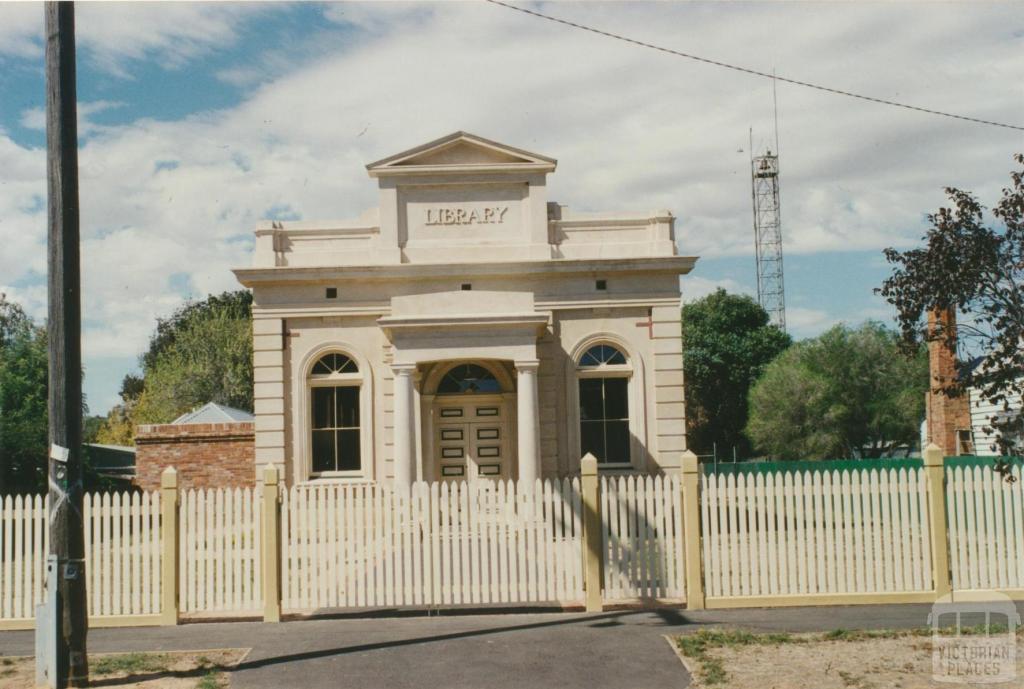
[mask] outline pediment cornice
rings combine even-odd
[[[557,163],[555,159],[513,147],[462,131],[458,131],[438,139],[374,162],[367,165],[368,174],[374,178],[401,176],[473,173],[546,173],[555,171]]]

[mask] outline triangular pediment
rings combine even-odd
[[[519,170],[549,172],[555,169],[556,161],[551,158],[512,147],[464,132],[458,132],[370,164],[366,167],[372,177],[383,176],[454,172],[505,172]]]

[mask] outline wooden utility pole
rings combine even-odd
[[[50,454],[48,462],[49,490],[49,553],[57,559],[56,590],[47,592],[54,602],[50,621],[56,644],[56,676],[48,680],[51,687],[85,687],[89,681],[86,651],[87,621],[83,528],[83,493],[81,451],[82,394],[81,385],[79,217],[78,190],[76,85],[74,7],[72,2],[49,2],[45,3],[48,218],[48,315],[49,383],[48,398]]]

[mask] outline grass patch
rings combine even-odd
[[[196,684],[196,689],[221,689],[225,686],[223,673],[217,670],[210,669]]]
[[[115,655],[103,656],[93,659],[90,665],[90,672],[99,675],[105,675],[121,673],[130,674],[161,672],[167,671],[170,659],[167,655],[150,653],[131,653]]]
[[[757,645],[777,645],[785,643],[806,643],[806,639],[786,633],[755,634],[740,630],[728,630],[702,629],[693,634],[677,637],[676,642],[681,652],[698,663],[700,679],[707,685],[723,684],[728,678],[722,663],[709,652],[715,648]]]
[[[922,629],[904,630],[854,630],[836,629],[824,633],[820,636],[820,640],[825,641],[858,641],[880,639],[890,639],[911,636],[931,635],[931,630]]]
[[[803,644],[822,641],[849,642],[910,637],[930,637],[934,630],[926,627],[901,630],[857,630],[835,629],[825,633],[796,635],[784,632],[755,633],[734,629],[701,629],[694,633],[676,637],[675,642],[681,653],[697,662],[699,679],[707,686],[725,684],[729,678],[722,662],[712,654],[715,649],[748,646],[775,646],[785,644]],[[1004,625],[980,625],[960,627],[960,635],[992,635],[1007,634],[1008,628]],[[840,673],[846,686],[866,689],[872,685],[865,678],[847,673]],[[955,635],[956,629],[952,627],[938,630],[941,635]],[[1024,626],[1017,628],[1016,633],[1020,635],[1024,634]]]

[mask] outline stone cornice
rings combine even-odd
[[[383,299],[375,302],[367,302],[339,303],[328,307],[321,303],[295,302],[280,303],[269,306],[253,306],[253,318],[320,318],[366,316],[387,316],[390,312],[390,299]],[[678,306],[680,301],[679,294],[624,295],[602,299],[586,298],[562,298],[554,299],[536,298],[536,308],[546,311],[586,309],[643,308],[655,306]]]
[[[467,172],[505,173],[510,172],[553,172],[557,163],[555,159],[494,141],[463,131],[457,131],[440,138],[366,165],[370,177],[402,176],[430,174],[447,174]],[[509,162],[417,164],[413,162],[433,152],[444,150],[459,143],[463,143],[496,153],[506,155],[513,159]]]
[[[340,284],[353,281],[376,281],[430,279],[443,278],[458,275],[465,278],[495,276],[559,276],[584,273],[596,274],[663,273],[688,274],[697,262],[697,257],[664,256],[658,257],[567,260],[563,259],[493,263],[472,262],[464,263],[432,263],[361,266],[296,267],[240,268],[232,270],[243,286],[298,284]]]
[[[442,328],[449,330],[464,328],[542,328],[549,323],[549,315],[537,313],[525,314],[447,314],[427,316],[388,316],[377,319],[378,324],[386,330]]]
[[[455,164],[433,165],[407,165],[400,167],[371,170],[369,175],[376,178],[385,177],[401,177],[443,174],[476,173],[512,173],[517,174],[525,172],[552,172],[555,168],[555,164],[545,163],[512,163],[510,164]]]

